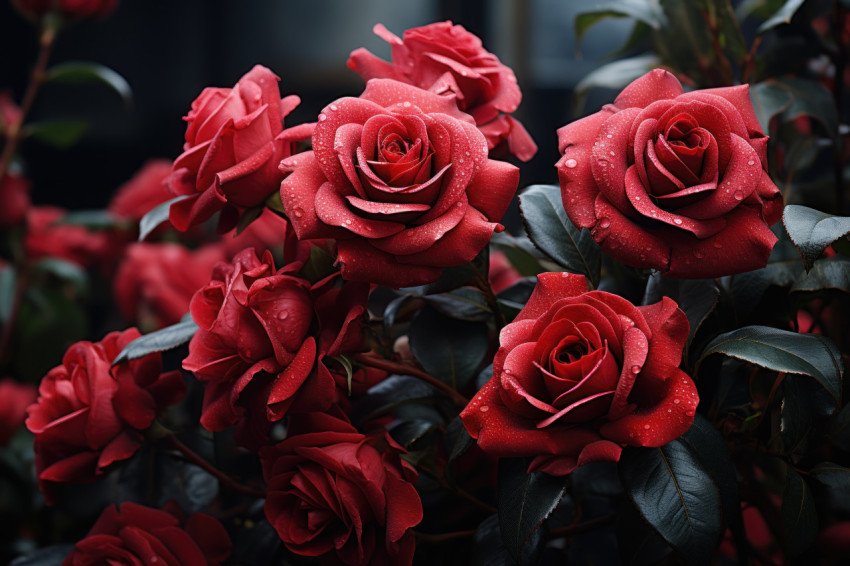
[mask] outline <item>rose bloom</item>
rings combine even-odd
[[[291,419],[288,438],[275,446],[261,448],[260,455],[267,484],[266,515],[289,551],[304,556],[322,556],[327,563],[351,565],[402,566],[411,565],[416,540],[411,529],[422,520],[423,512],[419,496],[413,485],[417,476],[416,471],[399,456],[405,451],[384,431],[363,435],[345,420],[326,413],[309,413]]]
[[[29,209],[27,213],[27,231],[24,241],[24,246],[28,256],[32,261],[47,257],[56,257],[76,264],[83,268],[98,267],[109,273],[114,268],[125,244],[124,240],[105,230],[92,231],[83,226],[60,223],[67,213],[64,209],[48,206],[37,206]]]
[[[291,155],[296,140],[309,137],[313,125],[309,124],[283,130],[283,120],[301,101],[296,95],[288,96],[281,100],[278,85],[279,78],[263,66],[257,65],[237,82],[233,88],[206,88],[192,104],[190,113],[184,118],[188,123],[185,136],[184,153],[175,160],[168,185],[174,195],[188,197],[170,206],[170,221],[177,229],[183,231],[210,218],[214,213],[222,211],[218,226],[221,233],[235,227],[242,210],[262,204],[278,187],[283,176],[277,168],[280,160]]]
[[[695,384],[679,367],[689,327],[685,314],[668,297],[653,305],[637,307],[619,296],[600,291],[588,292],[585,277],[564,273],[542,273],[529,300],[514,321],[503,328],[491,378],[461,413],[463,424],[484,451],[496,457],[534,457],[528,471],[543,471],[553,475],[567,475],[579,466],[592,461],[618,461],[623,445],[656,447],[664,445],[684,433],[692,425],[698,400]]]
[[[108,505],[86,537],[77,543],[62,565],[67,566],[93,566],[103,564],[126,565],[156,564],[164,566],[218,566],[226,560],[231,550],[231,541],[227,532],[217,519],[202,513],[195,513],[187,518],[175,504],[170,504],[163,510],[154,509],[130,502],[119,505]]]
[[[188,312],[190,301],[195,292],[208,283],[214,266],[225,259],[225,252],[222,245],[208,245],[196,250],[190,250],[176,243],[162,242],[158,243],[133,243],[127,249],[113,281],[113,291],[116,303],[126,321],[150,331],[177,323]]]
[[[485,50],[480,39],[460,26],[447,21],[405,30],[401,39],[379,24],[372,30],[391,45],[391,62],[384,61],[363,48],[352,51],[347,65],[367,81],[374,78],[387,78],[407,83],[440,94],[453,93],[461,110],[471,115],[487,140],[490,150],[505,141],[510,151],[522,161],[529,161],[537,151],[537,146],[519,121],[508,115],[516,110],[521,100],[521,93],[513,71],[501,63],[495,55]]]
[[[107,209],[111,213],[120,217],[138,221],[148,212],[160,204],[174,198],[165,182],[171,174],[172,165],[170,161],[162,159],[153,159],[144,164],[142,168],[128,181],[118,188]]]
[[[124,331],[108,333],[102,341],[94,343],[85,341],[75,343],[66,352],[61,365],[54,368],[41,380],[38,401],[27,409],[26,427],[34,434],[35,465],[40,487],[49,504],[53,501],[52,483],[80,483],[92,481],[103,475],[111,464],[131,457],[143,443],[143,431],[149,427],[162,409],[178,402],[185,394],[185,384],[179,371],[162,373],[161,355],[156,353],[111,367],[112,361],[126,345],[141,335],[134,327]]]
[[[29,384],[20,383],[10,378],[5,378],[0,381],[0,447],[7,445],[15,434],[21,427],[25,421],[27,407],[37,399],[37,392],[35,387]]]
[[[460,265],[473,259],[488,243],[493,232],[504,229],[499,223],[515,193],[520,175],[517,167],[487,158],[487,143],[470,116],[457,109],[453,99],[392,80],[372,79],[359,98],[341,98],[323,109],[312,137],[313,150],[282,161],[281,168],[292,173],[281,183],[281,199],[299,239],[332,238],[337,240],[337,257],[344,278],[400,288],[435,281],[445,267]]]
[[[325,355],[331,357],[360,349],[360,323],[365,311],[369,285],[348,283],[340,287],[336,275],[312,284],[296,274],[303,264],[297,261],[276,270],[271,255],[267,250],[260,259],[254,249],[245,249],[230,263],[219,263],[214,269],[211,281],[197,292],[191,300],[190,313],[200,329],[192,339],[183,366],[204,383],[204,398],[200,423],[210,431],[219,431],[238,423],[237,440],[246,445],[255,446],[262,442],[270,422],[278,421],[290,410],[306,411],[327,409],[333,399],[334,379],[324,362]]]
[[[670,276],[682,278],[708,278],[744,272],[764,266],[777,239],[768,227],[781,218],[782,195],[767,173],[767,138],[760,126],[749,97],[748,85],[684,92],[676,77],[658,68],[628,85],[610,106],[558,130],[561,158],[557,164],[565,210],[575,226],[588,229],[607,255],[630,266],[657,269]]]
[[[488,278],[494,293],[498,293],[510,287],[524,278],[512,265],[504,252],[498,251],[491,251],[489,261]]]
[[[12,172],[7,172],[0,180],[0,230],[8,229],[18,225],[24,220],[27,212],[31,206],[30,195],[30,183],[27,179]]]
[[[117,0],[13,0],[13,5],[24,14],[30,17],[41,16],[51,11],[56,10],[68,17],[82,18],[107,15],[117,6]]]

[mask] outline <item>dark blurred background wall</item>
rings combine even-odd
[[[230,86],[256,63],[265,64],[281,77],[281,94],[299,94],[302,104],[287,121],[288,125],[315,120],[320,109],[339,96],[358,95],[364,88],[359,76],[345,67],[349,52],[362,45],[388,60],[389,46],[371,33],[373,25],[380,22],[399,35],[407,28],[450,19],[482,37],[485,47],[515,69],[524,97],[516,116],[522,120],[540,147],[535,159],[521,166],[521,185],[557,182],[553,164],[558,159],[556,129],[573,118],[571,96],[576,83],[621,45],[632,24],[624,20],[605,20],[586,35],[577,61],[572,17],[585,3],[559,0],[478,0],[461,2],[445,0],[311,0],[120,0],[118,7],[108,18],[76,22],[62,31],[56,44],[50,64],[73,60],[90,60],[109,66],[128,79],[134,94],[133,105],[127,108],[117,95],[100,85],[46,85],[39,93],[30,120],[85,117],[92,126],[78,145],[62,152],[30,140],[20,147],[25,170],[34,183],[33,198],[37,204],[55,204],[74,209],[103,207],[114,189],[132,175],[149,157],[175,158],[181,151],[185,115],[194,99],[205,86]],[[32,25],[12,9],[9,0],[0,0],[0,90],[11,90],[15,101],[19,101],[36,55],[36,33]],[[613,92],[595,92],[585,107],[591,112],[612,98]]]

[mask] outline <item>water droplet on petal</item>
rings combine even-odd
[[[609,228],[611,223],[609,219],[604,217],[599,220],[598,224],[600,228],[605,229]]]
[[[295,208],[293,211],[293,216],[296,218],[302,218],[304,214],[304,213],[303,209],[299,208]]]
[[[411,106],[411,102],[409,101],[404,101],[403,104],[404,107],[409,107]]]
[[[638,374],[641,370],[642,369],[641,366],[637,365],[633,365],[631,368],[631,372],[635,374]]]
[[[694,252],[694,256],[699,259],[705,258],[705,254],[704,250],[700,249],[695,249]]]
[[[611,134],[607,134],[606,138],[607,137],[609,139],[613,138],[613,135]]]
[[[681,403],[682,402],[678,399],[675,399],[674,398],[673,403],[677,405]]]
[[[683,220],[678,218],[676,218],[672,221],[677,225],[681,225],[683,222]]]
[[[488,405],[482,405],[479,407],[479,411],[483,413],[484,413],[488,412],[490,408],[489,407]]]
[[[565,161],[565,166],[569,168],[575,168],[577,165],[577,161],[574,159],[569,159]]]
[[[646,430],[649,430],[650,429],[650,425],[649,424],[645,424],[643,428]]]
[[[733,197],[737,200],[743,200],[744,196],[744,194],[741,190],[737,190],[733,193]]]
[[[331,110],[337,110],[338,108],[336,104],[331,104],[330,107]]]
[[[320,122],[326,120],[327,116],[325,114],[321,113],[322,114],[319,114],[318,118]]]
[[[345,222],[345,224],[350,225],[352,224],[352,221],[350,219],[346,219]]]
[[[754,165],[754,160],[749,160],[747,164],[751,166]]]

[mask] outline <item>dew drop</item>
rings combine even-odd
[[[614,151],[610,151],[610,155],[614,156],[616,155]]]
[[[565,166],[569,168],[575,168],[577,165],[577,161],[574,159],[569,159],[565,161]]]
[[[693,410],[689,410],[685,412],[686,415],[691,417],[695,416],[695,411]]]
[[[323,114],[319,114],[318,118],[320,122],[326,120],[327,116],[326,115],[322,113]]]
[[[631,372],[635,374],[638,374],[641,370],[641,366],[637,365],[633,365],[631,368]]]
[[[404,108],[405,106],[406,108],[411,106],[411,102],[409,101],[404,101],[403,104]]]
[[[302,218],[304,214],[304,211],[300,208],[295,208],[293,211],[293,216],[296,218]]]
[[[713,244],[716,249],[721,249],[722,247],[722,243],[718,241],[715,241],[714,244]]]
[[[754,161],[753,160],[749,160],[747,164],[751,166],[754,165]]]
[[[336,104],[331,104],[330,107],[330,109],[336,111],[338,108]]]
[[[285,320],[287,319],[289,315],[288,311],[282,311],[277,314],[278,321],[279,320]]]
[[[737,200],[739,201],[743,200],[744,196],[743,192],[739,190],[737,190],[733,193],[733,197]]]
[[[609,219],[604,217],[600,219],[598,224],[600,228],[605,229],[609,228],[611,223]]]
[[[489,407],[488,405],[482,405],[479,407],[479,411],[483,413],[484,413],[488,412],[490,408]]]
[[[681,225],[683,223],[682,219],[677,218],[673,220],[676,225]]]
[[[706,254],[705,254],[704,250],[700,249],[695,249],[694,251],[694,255],[697,259],[701,259],[705,257]]]
[[[673,403],[677,405],[681,403],[682,402],[678,399],[675,399],[674,398]]]
[[[345,224],[350,225],[352,224],[352,221],[350,219],[346,219],[345,222]]]
[[[645,424],[643,428],[646,430],[649,430],[650,429],[650,425],[649,424]]]
[[[641,199],[641,197],[640,196],[636,196],[635,199],[636,201],[640,201]]]
[[[607,134],[606,138],[607,137],[609,139],[613,138],[613,135],[611,134]]]

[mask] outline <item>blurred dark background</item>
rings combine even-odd
[[[364,86],[358,75],[345,67],[349,52],[363,45],[382,58],[389,59],[389,46],[370,31],[379,22],[400,36],[404,29],[449,19],[482,37],[485,47],[516,71],[524,98],[515,116],[522,120],[540,148],[536,158],[521,166],[521,188],[534,183],[556,183],[554,164],[558,157],[556,129],[573,119],[572,91],[577,82],[622,44],[632,25],[628,20],[608,19],[593,27],[581,43],[581,58],[577,58],[572,19],[582,4],[557,0],[504,0],[455,2],[447,0],[371,0],[359,3],[346,0],[281,1],[267,0],[121,0],[116,10],[106,18],[75,22],[63,30],[55,45],[50,64],[84,59],[107,65],[125,77],[133,89],[134,101],[129,107],[103,84],[45,85],[39,93],[28,121],[83,118],[92,126],[78,144],[67,150],[56,150],[31,139],[20,147],[22,163],[33,184],[33,199],[36,204],[54,204],[73,209],[100,208],[106,205],[112,192],[152,157],[176,158],[182,149],[185,116],[192,101],[205,86],[231,86],[256,63],[266,65],[281,77],[281,95],[299,94],[303,104],[286,120],[289,125],[315,120],[320,109],[338,97],[359,94]],[[37,52],[35,27],[12,9],[9,0],[0,0],[0,91],[8,89],[19,103]],[[614,92],[594,92],[586,103],[587,112],[612,99]],[[513,209],[506,222],[510,227],[517,219]]]

